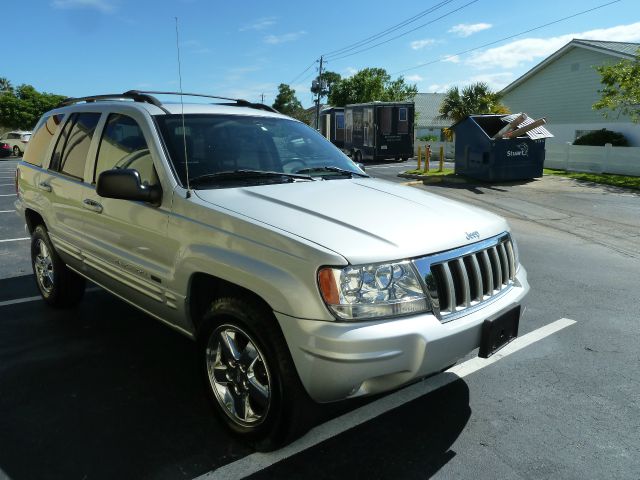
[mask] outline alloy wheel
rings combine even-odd
[[[51,252],[44,241],[42,239],[38,239],[36,245],[36,254],[34,260],[34,267],[37,281],[40,287],[45,294],[50,295],[54,287],[54,270]]]
[[[215,329],[209,338],[206,350],[206,364],[209,382],[219,404],[227,416],[237,424],[243,427],[255,427],[263,422],[268,412],[271,401],[271,378],[268,367],[262,353],[248,334],[236,326],[225,324]]]

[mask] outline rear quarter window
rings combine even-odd
[[[24,154],[23,161],[37,166],[41,166],[48,150],[51,142],[55,136],[59,126],[62,122],[64,114],[47,115],[32,134]]]

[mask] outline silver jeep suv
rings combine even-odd
[[[486,357],[517,335],[521,301],[529,289],[526,274],[504,218],[417,189],[373,179],[314,130],[263,105],[225,98],[216,104],[173,104],[160,102],[152,92],[132,92],[71,99],[41,118],[17,171],[17,209],[32,236],[32,262],[38,287],[45,301],[54,307],[69,307],[82,300],[86,278],[197,342],[207,391],[220,418],[231,430],[262,450],[273,449],[293,439],[309,426],[305,420],[313,402],[328,402],[387,391],[446,368],[476,348]]]

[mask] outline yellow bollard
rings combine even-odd
[[[440,147],[440,155],[439,172],[442,172],[444,168],[444,147],[442,144]]]
[[[421,168],[421,155],[422,153],[421,146],[418,146],[417,161],[417,170],[420,170]]]
[[[429,171],[429,165],[431,153],[431,146],[429,145],[427,145],[425,149],[425,161],[424,159],[425,164],[424,169],[424,173],[428,173]]]

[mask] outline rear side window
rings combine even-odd
[[[107,120],[100,143],[99,148],[93,182],[95,183],[100,173],[104,171],[116,168],[121,169],[134,169],[138,171],[143,184],[156,185],[158,181],[149,149],[141,128],[133,118],[120,114],[110,114]]]
[[[77,114],[73,114],[66,124],[57,144],[52,161],[51,169],[56,169],[66,175],[79,179],[83,179],[87,155],[95,129],[100,117],[100,113],[81,113]]]
[[[23,161],[38,166],[42,166],[45,155],[51,142],[54,137],[63,118],[63,114],[55,114],[47,116],[32,135],[24,154]]]

